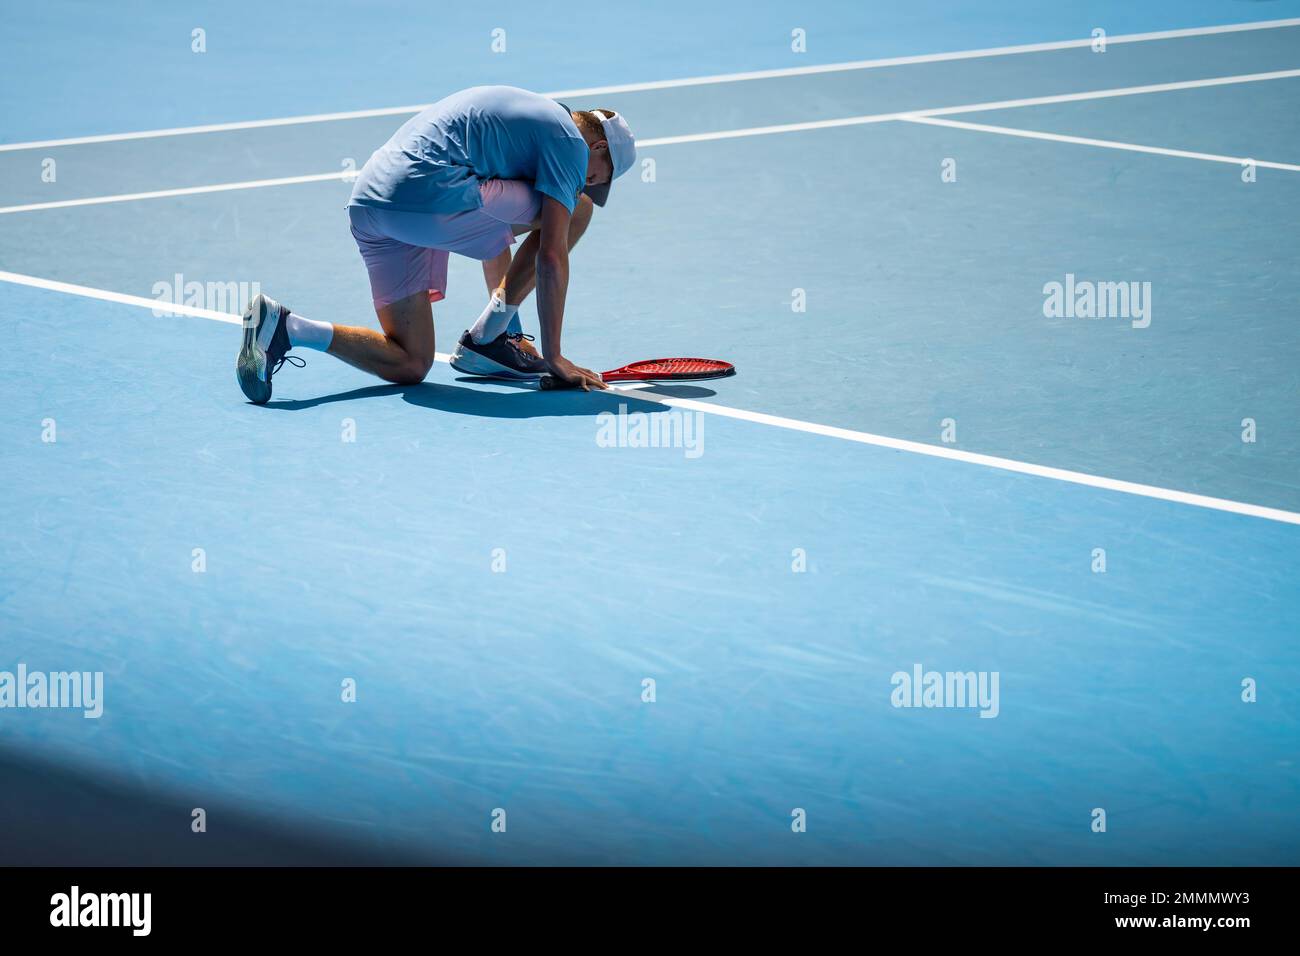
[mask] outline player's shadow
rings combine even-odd
[[[584,392],[580,390],[540,391],[533,385],[512,386],[507,382],[493,381],[494,385],[511,387],[512,391],[499,391],[449,384],[426,382],[412,386],[374,385],[310,399],[270,401],[265,408],[281,410],[300,410],[328,404],[349,402],[397,394],[410,404],[437,411],[482,417],[511,418],[594,416],[604,412],[617,412],[620,405],[635,406],[641,411],[655,411],[656,397],[707,398],[717,394],[712,390],[698,385],[676,384],[654,385],[628,392]],[[473,378],[463,378],[458,381],[473,382]]]

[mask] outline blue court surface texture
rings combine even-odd
[[[55,0],[6,10],[0,156],[0,474],[0,672],[103,672],[102,716],[52,707],[0,708],[0,861],[25,863],[442,862],[446,863],[1243,865],[1300,863],[1300,1],[1036,2],[607,3],[447,5],[376,2],[86,5]],[[423,385],[392,387],[315,351],[279,373],[269,406],[246,404],[233,372],[245,289],[256,286],[310,318],[377,328],[364,269],[346,224],[347,177],[415,110],[460,87],[509,82],[628,117],[640,156],[572,254],[564,352],[594,369],[662,355],[719,356],[740,369],[733,379],[586,395],[472,380],[439,361]],[[997,679],[997,706],[898,706],[898,677],[918,669]],[[486,301],[479,263],[453,256],[447,300],[433,307],[439,350],[446,354]],[[1051,282],[1144,288],[1142,316],[1048,314]],[[599,43],[573,25],[605,18]]]

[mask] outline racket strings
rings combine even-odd
[[[629,368],[639,373],[667,375],[704,374],[717,371],[727,367],[727,363],[712,360],[691,358],[674,359],[636,363]]]

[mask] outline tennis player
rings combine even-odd
[[[561,349],[561,335],[569,276],[569,253],[589,224],[595,206],[605,206],[612,181],[634,165],[635,139],[623,117],[611,110],[576,111],[538,94],[507,86],[485,86],[455,92],[412,118],[372,155],[357,177],[347,209],[352,233],[368,270],[373,301],[382,331],[308,319],[260,293],[246,309],[236,374],[248,400],[261,404],[271,399],[273,377],[294,347],[320,350],[395,384],[422,382],[435,360],[435,340],[431,304],[444,298],[450,252],[481,260],[490,299],[480,315],[460,339],[450,364],[463,373],[535,380],[545,372],[582,389],[606,387],[597,374],[566,359]],[[536,287],[541,336],[540,355],[519,322],[519,307]],[[510,247],[524,234],[528,235],[514,256]]]

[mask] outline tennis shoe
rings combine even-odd
[[[260,292],[250,302],[243,315],[243,337],[237,360],[237,376],[241,389],[249,400],[256,404],[264,404],[272,397],[272,377],[286,361],[298,367],[305,367],[305,361],[285,354],[291,349],[286,322],[290,310]]]
[[[462,336],[450,361],[451,366],[458,371],[468,375],[523,380],[535,380],[547,371],[547,365],[541,357],[530,353],[531,349],[523,344],[533,341],[533,337],[522,333],[506,332],[489,342],[475,344],[469,331],[465,331]]]

